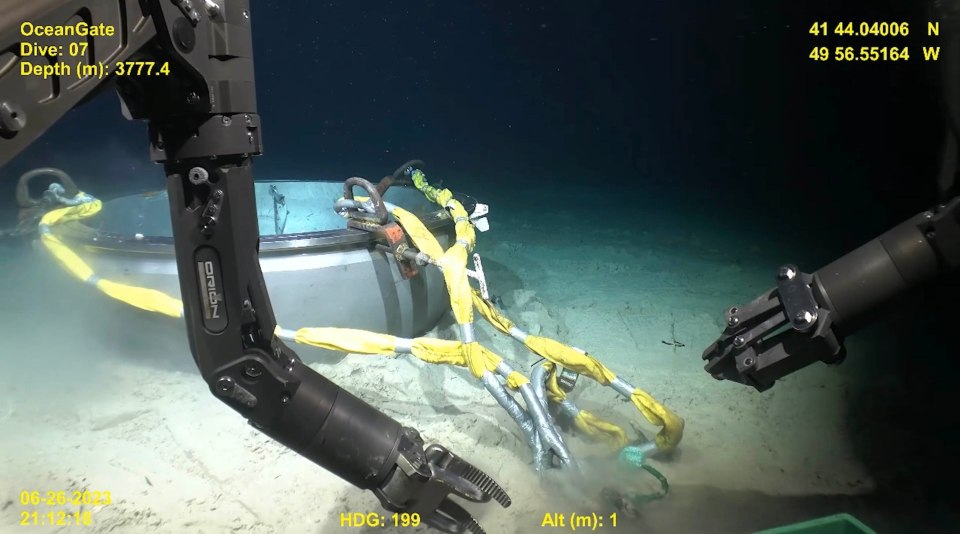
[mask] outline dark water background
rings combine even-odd
[[[927,20],[922,3],[905,1],[807,2],[796,8],[769,1],[615,2],[611,1],[313,2],[288,0],[253,2],[254,34],[259,101],[266,153],[256,161],[257,176],[345,178],[354,174],[376,179],[409,158],[425,158],[430,174],[472,192],[549,189],[558,185],[595,183],[597,193],[548,204],[550,209],[574,210],[603,206],[628,214],[639,196],[676,207],[676,217],[711,224],[718,220],[748,236],[762,235],[792,252],[790,259],[811,271],[937,201],[934,183],[943,133],[937,68],[920,60],[920,46],[937,42],[919,35]],[[864,370],[862,397],[853,400],[852,414],[863,426],[861,447],[866,462],[881,471],[892,458],[909,467],[888,480],[882,491],[918,487],[921,506],[940,508],[954,502],[957,490],[938,474],[959,466],[952,451],[960,440],[953,393],[957,384],[957,283],[947,280],[900,304],[887,319],[864,332],[884,348],[872,354],[851,355]],[[20,172],[46,164],[67,168],[84,188],[107,195],[163,187],[163,170],[147,161],[146,126],[122,120],[115,95],[105,95],[77,110],[0,173],[0,191],[10,191]],[[813,46],[897,44],[890,40],[819,39],[807,34],[812,23],[820,21],[909,21],[915,32],[908,40],[914,58],[905,63],[816,63],[807,57]],[[873,376],[900,376],[894,390],[872,388]],[[886,435],[890,421],[900,418],[908,437]],[[11,209],[13,200],[3,197],[0,206]]]

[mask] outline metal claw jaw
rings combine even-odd
[[[510,506],[512,500],[493,478],[439,444],[434,444],[424,448],[422,439],[415,429],[405,428],[399,445],[395,471],[383,487],[373,490],[385,509],[396,512],[417,513],[424,523],[440,531],[455,534],[484,534],[484,530],[468,511],[450,498],[451,494],[472,502],[483,503],[494,500],[504,507]]]
[[[785,265],[777,272],[777,287],[763,294],[748,304],[741,307],[735,306],[728,309],[725,318],[726,327],[719,339],[704,351],[702,359],[706,361],[705,370],[717,379],[733,381],[753,387],[761,392],[770,389],[777,380],[817,361],[833,364],[842,360],[845,353],[841,338],[834,330],[833,313],[826,303],[817,301],[819,291],[814,289],[818,282],[814,275],[803,273],[794,265]]]

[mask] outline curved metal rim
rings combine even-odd
[[[172,237],[145,236],[141,238],[114,233],[98,232],[78,221],[53,228],[53,232],[62,238],[85,248],[116,252],[174,255],[174,242]],[[290,252],[327,251],[362,248],[370,246],[374,243],[374,236],[367,232],[345,228],[337,230],[332,230],[275,236],[262,236],[260,240],[260,250],[264,255],[279,254]],[[434,231],[447,226],[453,229],[453,222],[444,210],[436,210],[421,220],[429,230]]]
[[[15,191],[15,197],[17,202],[20,207],[25,209],[41,205],[43,202],[43,198],[34,198],[29,195],[29,183],[35,178],[39,176],[48,175],[55,177],[64,188],[65,191],[64,196],[71,199],[79,193],[79,189],[71,177],[64,171],[60,169],[52,167],[43,167],[33,169],[24,173],[19,179]]]

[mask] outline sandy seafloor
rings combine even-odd
[[[677,453],[651,461],[672,483],[668,498],[644,506],[639,517],[605,525],[602,531],[744,533],[846,510],[883,532],[899,531],[900,512],[859,496],[870,492],[878,482],[856,453],[847,408],[857,362],[834,368],[818,365],[784,380],[765,395],[734,383],[718,382],[702,371],[701,352],[720,334],[723,308],[750,300],[773,285],[772,270],[790,257],[790,243],[741,233],[721,220],[694,219],[651,198],[630,205],[637,210],[580,208],[589,189],[528,189],[492,202],[491,230],[478,241],[493,292],[503,297],[507,314],[529,331],[551,336],[591,352],[632,383],[647,390],[686,420],[686,435]],[[113,303],[67,277],[46,257],[24,247],[3,249],[0,300],[0,532],[70,532],[78,528],[19,527],[21,490],[110,490],[114,504],[92,508],[93,524],[83,532],[255,532],[259,533],[414,532],[423,529],[347,528],[339,526],[340,513],[380,511],[375,496],[355,489],[261,435],[209,393],[190,357],[182,325]],[[553,473],[541,480],[531,468],[529,454],[513,423],[466,370],[432,366],[407,357],[389,358],[353,355],[333,360],[301,346],[298,351],[312,367],[432,440],[438,440],[494,476],[512,495],[512,507],[469,505],[489,534],[570,530],[540,527],[545,513],[612,512],[597,500],[600,488],[618,478],[614,465],[577,438],[568,438],[587,464],[586,480]],[[650,436],[655,430],[611,390],[583,379],[571,398],[581,406],[628,427],[635,421]],[[537,358],[483,323],[479,340],[524,369]],[[850,339],[850,354],[868,351],[867,343]],[[636,489],[654,489],[651,479],[637,474]],[[433,335],[452,336],[448,320]],[[673,338],[686,345],[679,348],[661,342]]]

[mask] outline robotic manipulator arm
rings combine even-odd
[[[840,363],[846,355],[842,339],[864,325],[881,307],[924,282],[960,267],[960,196],[915,216],[812,274],[801,273],[794,265],[781,266],[777,274],[777,287],[744,306],[728,308],[726,315],[726,327],[721,337],[704,351],[705,369],[716,378],[737,381],[763,391],[773,386],[776,380],[814,362]],[[960,184],[960,35],[960,0],[930,2],[930,18],[944,23],[946,44],[940,66],[947,127],[939,181],[941,200],[956,195]]]
[[[422,521],[444,532],[484,532],[471,515],[451,498],[453,494],[475,503],[494,499],[506,507],[511,501],[493,479],[440,445],[425,446],[419,434],[347,392],[301,362],[296,353],[274,336],[276,322],[258,260],[259,239],[251,158],[261,152],[260,119],[256,107],[249,0],[143,0],[135,3],[116,0],[4,0],[0,15],[0,47],[10,59],[0,67],[0,165],[5,164],[69,110],[109,83],[117,85],[126,118],[148,120],[151,157],[164,164],[187,330],[194,359],[214,395],[249,420],[254,427],[359,488],[372,490],[387,510],[419,513]],[[117,62],[154,62],[153,75],[123,74],[114,70]],[[59,47],[61,56],[31,55],[20,43],[38,41]],[[101,29],[62,37],[35,33],[63,27]],[[111,74],[102,76],[100,64]],[[169,64],[168,74],[159,70]]]
[[[920,284],[960,266],[960,196],[946,203],[915,216],[812,274],[802,273],[793,265],[782,265],[777,274],[777,287],[744,306],[729,308],[726,313],[726,327],[721,337],[704,351],[705,369],[716,378],[737,381],[763,391],[773,386],[776,380],[814,362],[839,363],[846,356],[842,338],[864,325],[874,311]]]

